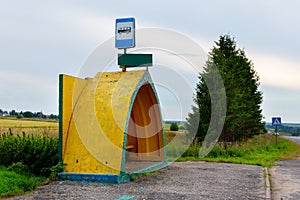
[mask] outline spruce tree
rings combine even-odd
[[[212,114],[211,97],[211,93],[217,93],[218,87],[210,87],[215,89],[208,90],[208,84],[213,84],[213,81],[216,71],[212,69],[215,65],[222,78],[226,93],[226,102],[227,100],[225,123],[219,140],[229,142],[243,139],[265,132],[264,125],[262,122],[262,114],[261,105],[263,97],[261,91],[259,91],[259,77],[253,67],[253,63],[246,56],[244,50],[237,48],[235,40],[228,35],[221,35],[209,54],[209,57],[203,72],[200,73],[199,78],[199,82],[196,87],[196,91],[194,99],[196,106],[192,106],[192,112],[188,114],[187,123],[187,127],[190,132],[196,132],[196,137],[203,141],[208,129]],[[195,120],[198,115],[198,120]],[[217,121],[213,123],[218,123]]]

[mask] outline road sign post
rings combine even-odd
[[[278,145],[278,126],[276,124],[275,129],[276,141],[276,145]]]
[[[135,47],[135,18],[130,17],[132,18],[122,18],[116,19],[115,40],[115,47],[119,49],[124,49],[124,54],[118,54],[118,64],[124,73],[125,71],[126,73],[126,68],[131,67],[147,67],[152,66],[152,54],[131,54],[126,52],[126,49],[129,48]]]
[[[278,134],[279,136],[278,131],[278,126],[281,126],[281,117],[272,117],[272,126],[275,126],[275,131],[276,141],[276,145],[278,145]]]

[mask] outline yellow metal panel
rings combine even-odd
[[[63,102],[63,109],[61,114],[63,123],[62,124],[62,130],[64,134],[63,133],[62,144],[62,152],[63,158],[64,158],[66,143],[71,120],[73,107],[72,104],[74,89],[74,84],[76,80],[76,84],[79,88],[79,84],[80,85],[82,89],[86,83],[84,80],[76,78],[76,77],[65,75],[63,75],[63,80],[62,78],[63,84],[63,98],[62,96]],[[74,96],[79,96],[74,94]]]
[[[93,125],[92,121],[89,121],[89,116],[94,112],[90,112],[91,104],[92,103],[91,94],[94,86],[93,79],[84,80],[68,76],[64,76],[63,81],[63,155],[64,171],[68,172],[81,173],[113,174],[118,174],[120,170],[119,168],[114,168],[110,167],[108,161],[99,160],[93,155],[101,153],[103,147],[101,144],[93,142],[97,136],[94,131],[95,123]],[[95,143],[98,147],[96,150],[89,148],[95,147]],[[86,110],[83,113],[82,109]]]

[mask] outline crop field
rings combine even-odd
[[[20,134],[24,132],[27,134],[47,135],[53,137],[58,137],[58,122],[56,121],[36,120],[30,119],[26,119],[6,118],[0,118],[0,133],[6,133],[11,132],[14,134]]]

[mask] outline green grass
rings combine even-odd
[[[187,150],[177,161],[197,160],[201,160],[215,162],[225,162],[243,164],[257,165],[261,166],[268,167],[275,165],[275,161],[277,160],[294,159],[298,158],[300,151],[300,146],[290,141],[283,138],[279,138],[278,144],[276,146],[275,137],[271,135],[266,134],[264,135],[260,135],[246,141],[229,145],[228,144],[225,150],[225,146],[221,144],[217,144],[208,155],[204,158],[198,158],[199,147],[194,145],[190,146]],[[166,155],[170,155],[170,151],[169,151]]]
[[[32,191],[39,185],[45,184],[47,180],[56,178],[56,174],[62,170],[62,165],[58,161],[58,139],[47,136],[35,135],[26,135],[25,133],[16,135],[9,133],[4,133],[0,134],[0,199],[3,197],[21,194],[28,191]]]
[[[51,173],[51,167],[56,165],[58,162],[58,139],[46,136],[34,135],[26,135],[25,133],[17,135],[13,135],[12,133],[4,133],[0,135],[0,165],[7,167],[14,165],[14,167],[21,167],[24,169],[26,168],[30,173],[39,176],[49,176]],[[14,164],[19,163],[18,166]]]
[[[42,184],[45,180],[45,178],[41,178],[32,176],[25,173],[17,173],[13,171],[8,171],[7,168],[1,167],[0,168],[0,198],[16,195],[22,194],[28,191],[32,191],[38,186]]]

